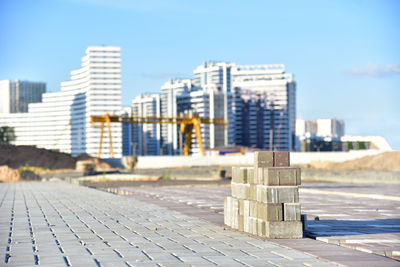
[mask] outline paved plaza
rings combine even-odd
[[[36,265],[59,266],[258,266],[336,266],[336,264],[354,266],[399,266],[399,262],[389,258],[350,249],[307,238],[296,240],[266,240],[228,229],[221,225],[218,220],[223,217],[218,199],[223,197],[230,189],[226,187],[191,187],[125,188],[118,191],[129,195],[118,195],[65,183],[33,182],[32,183],[0,184],[0,248],[3,253],[0,266],[29,266]],[[158,196],[150,197],[153,192]]]
[[[215,265],[228,266],[334,266],[336,265],[295,250],[283,247],[264,240],[253,238],[238,232],[227,230],[222,227],[203,220],[134,199],[64,183],[20,183],[16,184],[0,184],[0,248],[3,253],[1,266],[30,266],[34,265],[61,266],[211,266]]]
[[[300,188],[300,200],[302,207],[302,212],[308,216],[307,230],[306,235],[321,241],[387,257],[400,260],[400,190],[399,185],[373,185],[369,184],[363,185],[323,183],[307,183]],[[133,187],[120,188],[122,191],[137,197],[141,196],[176,203],[181,203],[196,208],[220,214],[220,216],[212,216],[208,214],[205,218],[217,223],[223,224],[223,198],[231,193],[229,186],[209,186],[190,188],[180,187],[141,188]]]

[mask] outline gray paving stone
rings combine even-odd
[[[11,251],[16,252],[9,260],[10,264],[34,264],[32,237],[35,241],[39,263],[46,265],[62,265],[65,256],[72,266],[131,266],[154,266],[158,264],[162,266],[209,266],[214,263],[224,266],[245,265],[245,260],[256,262],[268,262],[267,250],[280,248],[282,253],[288,253],[292,250],[273,245],[267,241],[255,239],[246,235],[226,230],[222,227],[151,204],[95,190],[62,183],[23,183],[15,185],[6,185],[12,191],[4,195],[4,185],[0,183],[0,199],[4,196],[5,201],[0,208],[0,229],[5,229],[0,234],[2,247],[8,247],[8,235],[12,208],[14,208]],[[261,252],[253,257],[240,250],[251,249]],[[293,261],[312,260],[300,253]],[[33,236],[30,233],[28,217],[30,216]],[[197,205],[204,206],[204,201],[196,201]],[[31,256],[26,257],[28,250]],[[316,258],[314,262],[321,262]]]
[[[57,256],[54,256],[50,254],[46,255],[39,255],[38,257],[39,261],[39,265],[48,264],[58,264],[62,265],[63,263],[64,267],[66,264],[63,257],[61,255]]]
[[[247,258],[245,259],[239,259],[237,260],[241,262],[245,265],[254,266],[267,266],[265,267],[273,266],[277,266],[269,263],[265,260],[257,259]]]
[[[160,266],[156,264],[158,263],[145,262],[147,263],[141,263],[129,261],[128,262],[131,266],[138,267],[158,267]]]
[[[204,258],[212,263],[216,264],[214,265],[227,266],[242,266],[245,264],[241,263],[233,258],[229,258],[225,256],[203,256],[203,258]]]

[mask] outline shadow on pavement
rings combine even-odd
[[[400,218],[396,218],[394,219],[387,219],[365,220],[308,220],[307,223],[306,235],[314,238],[324,236],[335,236],[352,235],[375,234],[400,233]]]

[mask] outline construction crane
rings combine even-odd
[[[101,123],[100,130],[100,140],[99,145],[98,158],[100,158],[101,154],[104,130],[104,125],[107,124],[109,140],[110,140],[110,152],[112,159],[114,156],[112,142],[111,123],[118,123],[141,124],[176,124],[180,125],[180,132],[186,136],[186,140],[184,148],[184,155],[187,156],[189,155],[189,151],[192,141],[192,133],[194,128],[196,137],[202,155],[204,155],[204,151],[200,129],[200,124],[213,124],[222,125],[226,126],[227,124],[223,118],[203,118],[196,115],[191,116],[171,117],[167,117],[147,116],[143,117],[139,116],[135,116],[131,117],[106,114],[99,116],[91,116],[90,123]]]

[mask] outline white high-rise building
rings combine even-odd
[[[344,137],[344,124],[343,120],[333,119],[326,119],[308,120],[296,119],[296,136],[307,136],[311,137],[316,136],[324,138],[325,137],[331,138],[335,140],[340,140],[343,135]]]
[[[0,83],[0,113],[15,113],[28,112],[28,104],[33,103],[42,102],[42,94],[46,92],[46,83],[41,82],[23,81],[18,80],[14,81],[8,80],[2,80]]]
[[[135,148],[136,155],[159,155],[161,147],[161,124],[132,124],[131,126],[133,130],[132,134],[133,136],[133,143],[137,144]],[[135,98],[132,102],[132,115],[135,117],[161,117],[161,105],[160,94],[141,94]]]
[[[334,139],[340,139],[344,134],[344,124],[343,120],[333,119],[318,119],[317,122],[317,136],[330,137]]]
[[[223,103],[217,107],[221,112],[216,112],[229,123],[229,127],[225,127],[224,132],[224,140],[223,145],[241,145],[266,149],[286,150],[289,151],[294,149],[295,130],[296,94],[296,85],[292,74],[285,73],[285,66],[281,64],[257,65],[236,65],[235,63],[221,62],[205,62],[193,71],[194,75],[193,82],[195,86],[208,90],[205,88],[212,88],[215,92],[223,94]],[[248,129],[248,132],[242,129]]]
[[[341,140],[344,135],[344,124],[343,120],[333,119],[326,119],[308,120],[296,119],[296,151],[340,151],[344,148],[342,148]]]
[[[161,87],[161,116],[166,117],[176,117],[188,112],[206,118],[223,118],[229,123],[228,127],[210,124],[201,125],[201,132],[204,148],[212,148],[231,145],[240,145],[265,149],[270,149],[288,151],[294,150],[296,101],[296,84],[292,74],[286,74],[284,65],[238,65],[234,63],[220,62],[205,62],[193,71],[194,79],[174,79],[167,82]],[[179,126],[174,124],[163,124],[161,128],[161,154],[176,155],[181,154],[183,140],[179,133]],[[198,153],[199,149],[196,138],[192,138],[191,153]]]
[[[179,116],[177,101],[177,98],[183,94],[186,94],[194,90],[192,82],[190,79],[171,79],[165,83],[161,88],[161,116],[173,118]],[[161,124],[161,134],[162,138],[161,143],[161,154],[166,155],[178,155],[182,152],[180,151],[179,136],[179,125],[175,124]]]
[[[100,129],[93,127],[90,123],[90,116],[116,113],[121,110],[121,71],[120,48],[111,46],[95,46],[86,48],[86,54],[82,59],[81,69],[71,71],[71,80],[61,83],[61,92],[44,93],[42,102],[29,104],[28,113],[14,114],[8,114],[0,116],[0,124],[14,127],[16,135],[15,145],[32,145],[43,148],[58,150],[62,152],[70,153],[74,156],[83,153],[87,153],[93,156],[97,156],[100,137]],[[115,157],[122,157],[122,124],[111,124],[113,148]],[[102,158],[110,158],[110,141],[106,133],[103,140]]]
[[[289,151],[294,150],[295,146],[296,88],[296,84],[292,74],[285,73],[285,66],[282,64],[274,64],[270,65],[233,65],[231,71],[232,83],[232,115],[229,121],[230,144],[249,146],[271,150]]]
[[[207,91],[211,90],[215,90],[218,94],[223,93],[223,105],[218,107],[218,108],[222,110],[221,118],[225,118],[225,121],[229,121],[232,119],[231,100],[231,87],[232,81],[231,70],[235,65],[234,63],[209,61],[204,63],[196,68],[193,72],[194,76],[193,80],[193,84],[198,87],[205,89]],[[224,133],[223,139],[224,141],[222,145],[226,146],[230,143],[229,136],[228,127],[224,127]]]
[[[202,118],[209,118],[211,119],[224,117],[224,100],[225,94],[217,90],[210,85],[209,85],[199,90],[193,90],[193,91],[184,93],[177,97],[177,108],[179,114],[187,113],[198,116]],[[224,146],[225,138],[225,127],[223,125],[205,124],[201,124],[200,130],[202,138],[203,148],[214,148],[220,146]],[[195,131],[192,134],[192,144],[190,150],[192,154],[200,153],[200,149],[196,138]]]

